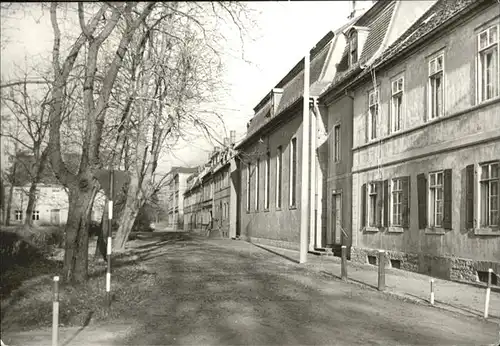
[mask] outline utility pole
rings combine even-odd
[[[309,177],[309,153],[310,147],[309,134],[310,130],[309,93],[309,85],[310,54],[309,49],[308,49],[304,59],[304,80],[303,103],[302,139],[302,154],[301,161],[302,165],[301,178],[301,182],[300,227],[300,264],[307,262],[308,242],[308,230],[310,225],[309,216],[310,218],[309,199],[309,188],[310,184]]]

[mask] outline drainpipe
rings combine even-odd
[[[300,258],[299,263],[301,264],[307,262],[308,242],[308,229],[310,224],[309,195],[309,152],[310,148],[309,133],[310,129],[309,122],[310,118],[309,105],[310,59],[309,51],[308,49],[304,59],[304,81],[303,104],[302,135],[301,182],[300,227]]]
[[[310,165],[311,163],[310,173],[311,177],[310,178],[311,183],[310,194],[310,207],[309,246],[310,251],[314,250],[315,244],[315,238],[317,210],[316,198],[315,198],[317,191],[316,163],[316,139],[317,115],[314,111],[314,107],[313,108],[313,112],[308,111],[311,115],[311,121],[310,154]],[[315,106],[318,98],[314,97],[312,99],[313,106]]]
[[[315,152],[315,168],[316,172],[315,177],[316,192],[315,197],[315,237],[314,239],[315,247],[323,247],[322,241],[323,221],[323,175],[320,166],[320,160],[319,155]],[[315,145],[314,147],[316,151],[318,146],[317,140],[318,136],[318,126],[322,126],[321,113],[318,106],[318,97],[313,97],[313,110],[315,117],[316,124],[315,126],[316,128]],[[323,141],[320,142],[323,144]]]

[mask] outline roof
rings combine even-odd
[[[385,37],[395,9],[396,1],[378,1],[374,6],[357,19],[353,26],[369,27],[369,32],[357,63],[350,66],[348,64],[348,52],[349,48],[347,43],[338,66],[337,73],[333,81],[321,94],[327,93],[331,90],[360,72],[362,64],[371,58],[381,47]]]
[[[19,153],[16,157],[16,173],[14,181],[14,186],[23,186],[32,182],[34,176],[35,176],[38,165],[35,164],[35,158],[33,154],[27,153]],[[45,162],[45,166],[42,172],[39,183],[49,185],[62,185],[56,177],[51,167],[49,158],[47,158]],[[66,165],[71,172],[77,172],[80,160],[80,155],[76,153],[63,154],[63,159]]]
[[[380,66],[393,59],[397,56],[407,51],[410,47],[426,38],[430,34],[441,28],[445,24],[460,15],[468,12],[484,3],[494,3],[494,0],[439,0],[432,6],[406,31],[374,61],[373,66]],[[356,83],[369,75],[369,71],[366,70],[354,79],[352,83]]]
[[[290,71],[274,88],[284,89],[276,113],[272,118],[266,116],[271,108],[271,100],[272,92],[269,92],[259,103],[255,108],[256,113],[249,123],[246,137],[235,147],[240,147],[247,143],[251,137],[262,130],[268,123],[284,113],[292,106],[301,99],[303,95],[304,73],[304,57]],[[328,32],[316,45],[311,51],[310,74],[310,96],[318,96],[324,88],[330,84],[330,81],[323,80],[322,75],[325,65],[330,63],[329,53],[336,42],[339,35],[359,18],[359,16],[352,19],[337,30]]]
[[[169,173],[176,174],[183,173],[188,174],[197,172],[197,167],[187,167],[175,166],[173,167],[172,167]]]
[[[304,67],[304,57],[293,68],[275,87],[283,89],[283,91],[275,116],[281,113],[301,97],[303,93],[304,75],[303,71]],[[315,49],[311,50],[310,75],[310,87],[319,80],[334,34],[330,32],[318,42]],[[256,113],[250,122],[247,132],[247,137],[258,130],[268,122],[272,118],[267,115],[272,106],[271,101],[271,91],[264,98],[255,109]],[[315,91],[311,88],[311,94]]]

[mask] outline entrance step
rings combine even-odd
[[[315,248],[314,251],[308,251],[311,253],[322,256],[330,256],[341,257],[341,245],[335,245],[337,244],[333,245],[329,246],[331,247]],[[350,260],[350,247],[348,247],[347,250],[347,259]]]

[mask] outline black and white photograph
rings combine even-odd
[[[0,2],[0,346],[54,346],[267,345],[500,346],[500,0],[425,0],[285,1]]]

